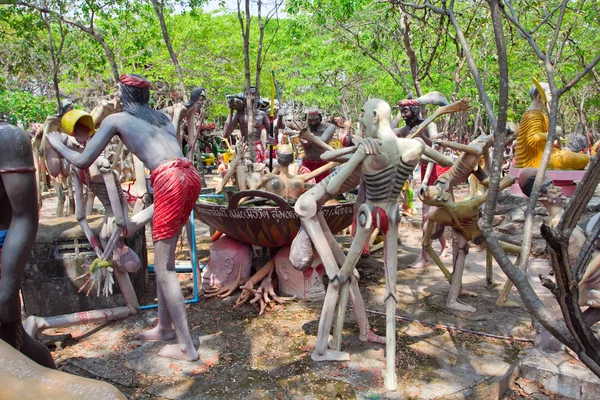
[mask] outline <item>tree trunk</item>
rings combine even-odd
[[[249,51],[250,25],[251,21],[250,6],[250,0],[245,0],[245,23],[242,17],[241,8],[241,0],[238,0],[238,18],[240,22],[244,46],[245,83],[246,89],[246,112],[248,127],[248,138],[251,163],[256,163],[256,150],[254,138],[254,127],[255,105],[251,99],[251,80],[250,62]]]
[[[53,83],[57,105],[57,114],[60,115],[61,114],[62,106],[60,96],[59,84],[58,75],[58,61],[56,56],[55,51],[52,32],[50,24],[46,16],[40,10],[40,16],[44,23],[46,27],[48,32],[50,52],[51,56],[52,63],[53,77]]]
[[[175,67],[178,78],[179,86],[184,102],[188,102],[188,98],[184,83],[182,71],[176,55],[173,49],[168,32],[164,18],[163,9],[164,3],[161,1],[160,5],[157,0],[151,0],[153,6],[159,20],[164,40],[170,56],[173,63]],[[187,136],[193,136],[192,134]]]

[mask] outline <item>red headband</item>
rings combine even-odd
[[[129,74],[124,74],[120,76],[120,82],[125,85],[128,86],[139,88],[150,88],[151,85],[149,81],[148,81],[143,78],[139,78]]]
[[[417,100],[413,99],[406,99],[398,101],[398,105],[399,107],[406,106],[420,106],[420,104]]]

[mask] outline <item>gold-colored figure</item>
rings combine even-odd
[[[548,128],[549,127],[548,118],[542,111],[546,106],[547,102],[551,100],[551,95],[549,87],[547,83],[534,81],[535,85],[529,91],[532,102],[529,108],[524,114],[520,122],[519,129],[519,134],[516,141],[515,160],[515,168],[539,168],[547,138]],[[549,170],[583,170],[589,162],[589,156],[585,154],[575,153],[567,150],[553,149],[548,166]]]

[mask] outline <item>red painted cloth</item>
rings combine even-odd
[[[256,162],[258,163],[262,163],[268,165],[269,163],[269,152],[268,147],[266,150],[262,141],[260,141],[255,142],[256,152]],[[277,159],[276,144],[272,150],[272,152],[274,163],[278,162],[277,161]]]
[[[164,240],[175,236],[186,222],[198,198],[201,188],[201,182],[199,174],[191,162],[183,158],[179,158],[163,163],[151,173],[151,180],[154,191],[153,242]]]
[[[266,153],[264,146],[262,142],[263,141],[255,141],[256,162],[257,163],[265,163],[265,159],[266,159],[268,163],[268,153]]]
[[[435,164],[434,163],[433,168],[429,180],[426,185],[428,186],[433,185],[433,183],[437,180],[439,176],[450,169],[450,167],[443,167],[439,165]],[[428,163],[424,162],[425,163],[420,163],[421,176],[421,180],[422,184],[424,184],[423,182],[425,175]]]
[[[385,211],[381,207],[377,206],[372,212],[373,225],[381,231],[384,235],[387,234],[389,227],[389,223],[387,215]]]
[[[311,171],[313,171],[317,169],[322,166],[327,164],[327,162],[322,160],[309,160],[306,157],[302,158],[302,165],[309,169]],[[327,171],[315,177],[316,184],[317,183],[318,183],[325,178],[330,174],[330,171]]]

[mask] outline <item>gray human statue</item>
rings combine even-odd
[[[321,110],[316,107],[309,107],[306,111],[306,126],[293,121],[287,124],[287,128],[301,132],[301,143],[304,149],[304,156],[302,159],[302,165],[313,171],[323,166],[328,162],[322,161],[320,157],[327,149],[322,144],[328,145],[333,138],[335,131],[335,125],[323,121],[323,115]],[[315,178],[317,183],[329,175],[329,171],[321,174]],[[307,135],[311,139],[306,139]],[[304,130],[302,128],[309,128]]]
[[[228,104],[230,111],[224,126],[223,138],[229,138],[235,128],[239,126],[240,131],[243,139],[249,143],[254,142],[254,147],[250,146],[250,158],[253,163],[265,163],[265,149],[261,139],[261,134],[263,129],[269,134],[271,124],[269,118],[265,112],[257,108],[255,111],[253,125],[253,136],[249,138],[248,123],[248,118],[246,112],[246,102],[243,97],[247,96],[245,90],[243,95],[233,96],[228,100]],[[259,106],[261,102],[259,94],[255,86],[250,86],[250,92],[251,100]]]
[[[21,286],[23,272],[36,238],[38,223],[37,184],[31,143],[26,133],[16,126],[0,121],[0,338],[29,358],[41,365],[50,368],[56,368],[51,355],[46,346],[35,340],[24,331],[21,320],[21,305],[19,293]]]
[[[87,168],[96,160],[113,136],[118,135],[126,147],[150,169],[154,195],[153,237],[155,258],[155,270],[157,282],[159,322],[156,327],[139,335],[142,340],[170,341],[177,338],[178,343],[165,345],[159,352],[160,356],[187,361],[194,361],[198,359],[198,354],[192,343],[187,321],[185,304],[175,269],[175,252],[177,240],[199,195],[201,186],[200,176],[190,161],[184,157],[176,136],[175,128],[166,114],[152,109],[148,106],[150,82],[141,76],[133,74],[126,74],[120,76],[119,95],[124,111],[109,116],[103,121],[98,130],[81,153],[72,150],[63,144],[59,132],[52,132],[47,138],[58,152],[78,168],[83,169]]]

